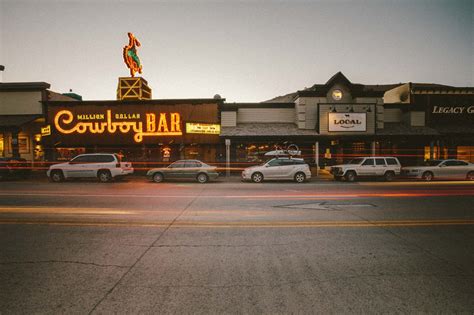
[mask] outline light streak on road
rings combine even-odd
[[[363,228],[396,227],[413,227],[428,226],[432,227],[439,226],[459,226],[474,225],[474,220],[447,219],[433,220],[394,220],[372,221],[303,221],[293,222],[289,221],[281,222],[262,221],[244,222],[239,221],[233,222],[211,222],[207,221],[185,222],[187,221],[173,223],[169,222],[139,222],[119,221],[99,223],[83,221],[79,222],[73,221],[33,220],[11,219],[0,219],[0,225],[44,225],[67,226],[84,226],[107,227],[142,227],[163,228],[167,227],[174,228]]]
[[[8,207],[2,206],[4,207],[0,207],[0,213],[24,213],[47,214],[84,214],[117,215],[127,215],[136,214],[137,211],[124,210],[120,210],[104,208],[67,208],[62,207],[58,208],[46,207]]]
[[[129,198],[155,198],[159,199],[186,198],[197,198],[195,197],[218,199],[304,199],[308,199],[355,198],[409,198],[432,197],[461,196],[474,196],[474,190],[468,189],[463,190],[446,190],[430,191],[408,192],[385,192],[363,193],[334,193],[302,194],[280,194],[276,192],[273,194],[243,194],[207,195],[179,194],[173,195],[169,194],[165,195],[155,194],[97,194],[84,193],[78,194],[77,193],[59,192],[52,193],[48,192],[1,192],[0,196],[23,197],[27,196],[34,197],[84,197],[91,198],[95,197],[102,198],[118,198],[122,199]]]

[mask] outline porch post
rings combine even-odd
[[[319,141],[316,141],[315,144],[315,156],[316,172],[316,176],[319,176]]]
[[[230,150],[231,140],[229,139],[225,139],[226,153],[226,176],[229,177],[230,175]]]

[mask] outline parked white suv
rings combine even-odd
[[[264,180],[293,180],[298,183],[302,183],[306,180],[311,178],[311,172],[309,166],[305,163],[303,159],[297,158],[283,158],[275,158],[270,160],[263,165],[246,168],[242,173],[242,180],[251,180],[256,183],[260,183]]]
[[[361,157],[359,158],[355,158],[344,164],[332,166],[330,171],[336,180],[340,180],[344,178],[346,181],[351,182],[355,181],[359,177],[384,177],[386,181],[390,181],[400,174],[401,169],[401,165],[396,157]]]
[[[47,174],[51,181],[56,182],[60,182],[66,179],[79,178],[97,178],[102,182],[108,182],[116,178],[132,174],[134,170],[133,169],[131,163],[121,161],[121,157],[117,154],[97,153],[92,154],[82,154],[75,157],[70,161],[65,163],[55,164],[48,169]]]

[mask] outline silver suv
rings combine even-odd
[[[99,153],[95,153],[93,154],[82,154],[75,157],[70,161],[65,163],[55,164],[48,169],[47,174],[51,181],[56,182],[60,182],[66,179],[75,178],[97,178],[102,182],[108,182],[115,178],[132,174],[134,170],[133,169],[131,163],[121,161],[121,156],[117,154]]]
[[[242,180],[251,180],[256,183],[260,183],[264,180],[293,180],[298,183],[302,183],[306,180],[311,178],[311,172],[309,167],[302,158],[274,158],[263,164],[263,165],[246,168],[242,173]]]
[[[361,157],[350,160],[348,163],[339,165],[332,166],[330,171],[336,180],[344,179],[349,182],[353,182],[359,177],[384,177],[386,181],[392,181],[396,176],[400,175],[401,167],[400,163],[396,157]]]

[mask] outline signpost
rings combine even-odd
[[[229,177],[230,175],[230,150],[231,140],[229,139],[225,139],[226,153],[226,176]]]

